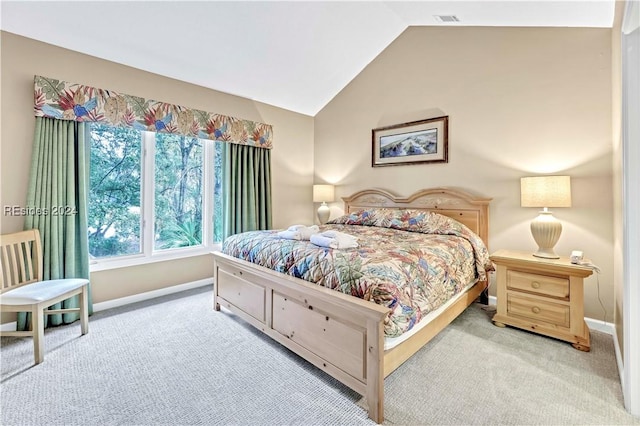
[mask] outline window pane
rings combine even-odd
[[[202,224],[203,146],[200,140],[179,135],[160,133],[156,133],[155,176],[155,233],[154,249],[163,249],[201,245],[202,241]]]
[[[223,142],[216,141],[214,144],[214,201],[213,212],[214,242],[221,242],[222,240],[223,215],[222,211],[223,207],[222,194],[222,154]]]
[[[89,126],[90,144],[90,174],[88,231],[89,239],[89,251],[92,257],[104,257],[136,254],[141,252],[141,169],[142,135],[140,131],[130,128],[113,127],[92,122]]]

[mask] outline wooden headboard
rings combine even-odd
[[[488,248],[488,218],[490,198],[477,197],[463,190],[441,187],[439,188],[423,189],[406,198],[398,197],[386,191],[379,189],[369,189],[360,191],[348,197],[343,197],[346,214],[367,208],[406,208],[431,211],[450,217],[464,224],[481,237]]]

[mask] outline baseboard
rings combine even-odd
[[[184,291],[191,289],[213,284],[213,278],[208,278],[200,280],[173,286],[120,298],[93,304],[93,311],[97,312],[138,302]]]
[[[617,333],[613,333],[614,346],[619,375],[620,380],[622,389],[625,390],[624,381],[624,366],[622,354],[618,338]]]
[[[615,328],[614,324],[595,319],[585,317],[585,321],[589,327],[590,330],[602,332],[616,337]],[[489,296],[489,305],[497,305],[497,298],[494,296]]]
[[[616,335],[615,329],[615,325],[613,323],[605,322],[604,321],[591,318],[586,318],[585,316],[585,321],[589,327],[590,330],[594,331],[598,331],[614,336]]]

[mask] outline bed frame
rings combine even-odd
[[[487,281],[479,282],[418,332],[395,347],[384,352],[384,321],[389,310],[379,305],[298,279],[218,252],[214,252],[214,308],[217,312],[223,306],[272,338],[357,392],[366,397],[369,417],[378,423],[384,421],[384,379],[451,322],[482,294],[486,297]],[[488,216],[489,198],[479,198],[461,190],[446,188],[420,190],[406,199],[378,189],[363,190],[343,199],[346,213],[373,207],[408,208],[438,212],[461,222],[476,232],[488,246]]]

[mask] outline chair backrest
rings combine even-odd
[[[39,231],[35,229],[9,234],[0,235],[0,293],[34,282],[42,280],[43,261],[42,258],[42,249]]]

